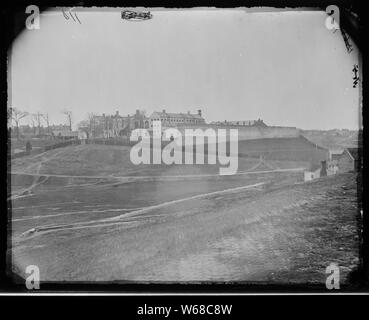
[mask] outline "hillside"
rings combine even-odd
[[[155,175],[202,174],[218,174],[219,170],[219,164],[215,165],[142,165],[134,165],[130,160],[130,147],[122,146],[98,145],[78,145],[52,150],[38,155],[15,159],[11,163],[11,171],[19,173],[68,175],[99,176]],[[266,153],[271,168],[287,168],[308,167],[310,158],[305,155],[315,155],[315,149],[298,139],[293,139],[271,140],[245,141],[239,142],[239,148],[238,171],[240,172],[252,170],[258,166],[259,162],[259,156]],[[289,148],[290,153],[287,153],[285,149],[281,150],[280,148]],[[299,150],[296,154],[297,146]],[[295,156],[301,152],[300,156]]]
[[[328,150],[327,150],[301,136],[294,138],[277,138],[269,139],[247,140],[239,142],[239,155],[242,156],[258,157],[261,155],[267,159],[274,160],[297,161],[319,162],[328,158]]]
[[[341,150],[345,148],[352,147],[357,147],[359,143],[360,137],[360,132],[351,130],[331,130],[327,131],[319,130],[302,130],[301,132],[303,136],[304,136],[311,141],[319,145],[329,149],[336,150]]]

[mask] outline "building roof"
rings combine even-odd
[[[339,160],[342,155],[342,153],[340,154],[331,154],[331,159],[334,160]]]
[[[267,126],[264,122],[263,120],[259,119],[257,120],[235,120],[231,121],[227,120],[221,121],[215,121],[210,124],[226,125],[230,125],[249,126]]]
[[[176,113],[158,112],[156,111],[151,114],[150,118],[156,117],[161,118],[176,118],[193,119],[204,119],[203,117],[198,114],[184,113]]]
[[[342,155],[344,151],[343,149],[331,149],[329,150],[330,156],[330,158],[333,160],[339,160]]]
[[[349,148],[345,149],[345,150],[352,159],[353,160],[360,160],[361,154],[361,149],[359,148]]]

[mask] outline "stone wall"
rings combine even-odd
[[[245,140],[249,140],[271,138],[288,138],[299,137],[301,131],[295,127],[282,127],[276,126],[262,127],[252,126],[248,127],[244,126],[231,126],[209,125],[204,125],[202,126],[198,126],[194,127],[186,126],[186,128],[191,129],[201,129],[205,130],[208,128],[212,128],[217,131],[219,129],[225,129],[229,132],[229,129],[238,129],[238,140],[240,141]],[[183,135],[185,128],[178,127]]]

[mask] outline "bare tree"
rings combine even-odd
[[[45,122],[46,122],[47,128],[48,133],[50,134],[50,126],[49,115],[48,113],[44,113],[42,116]]]
[[[22,111],[14,107],[11,107],[10,110],[10,117],[14,122],[16,126],[17,130],[17,138],[19,141],[19,124],[20,120],[28,116],[28,112]],[[8,112],[8,118],[9,116],[9,110]]]
[[[33,118],[37,125],[37,135],[40,135],[41,131],[41,120],[43,116],[40,112],[36,112],[38,113],[33,114]]]
[[[30,120],[33,131],[33,135],[36,135],[36,126],[34,117],[31,117]]]
[[[70,131],[72,131],[72,112],[68,110],[66,110],[66,109],[61,112],[65,115],[66,115],[68,123],[69,123]]]
[[[89,129],[90,133],[92,137],[95,135],[96,114],[91,112],[92,113],[88,113]]]
[[[12,117],[12,109],[14,108],[10,107],[7,109],[7,120],[10,121],[11,121]]]

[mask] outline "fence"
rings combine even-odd
[[[121,137],[119,138],[94,138],[86,139],[85,142],[87,144],[99,144],[110,145],[129,146],[133,144],[129,141],[129,138]]]
[[[121,137],[122,138],[96,138],[80,140],[81,139],[74,139],[57,143],[34,149],[31,152],[23,151],[11,154],[9,151],[9,156],[11,159],[15,159],[27,156],[28,155],[36,155],[46,151],[49,151],[57,148],[61,148],[73,145],[79,145],[84,143],[89,144],[117,145],[120,146],[130,146],[137,142],[129,142],[129,138],[125,138]]]
[[[77,139],[73,139],[71,140],[65,141],[53,144],[54,145],[49,145],[35,149],[31,150],[30,152],[24,151],[19,152],[11,154],[10,153],[10,147],[8,150],[8,155],[11,159],[15,159],[23,157],[29,155],[35,155],[51,150],[58,148],[66,147],[72,145],[76,145],[81,144],[81,140]]]

